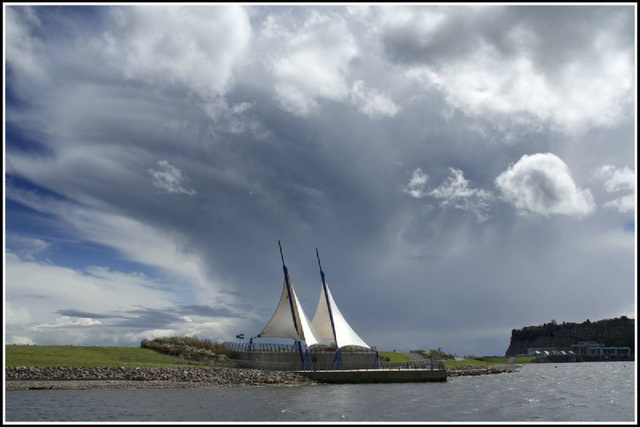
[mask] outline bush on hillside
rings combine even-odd
[[[411,352],[419,354],[426,358],[429,358],[445,360],[451,360],[455,359],[455,356],[442,351],[439,349],[432,349],[428,350],[411,350]]]
[[[159,352],[165,354],[192,360],[223,359],[229,358],[232,352],[221,344],[214,342],[208,339],[201,339],[193,337],[177,337],[163,337],[150,340],[142,340],[141,345],[142,348],[148,348]]]

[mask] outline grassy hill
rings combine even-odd
[[[459,360],[450,360],[444,361],[445,367],[468,366],[488,366],[500,364],[507,364],[510,358],[506,357],[487,356],[485,357],[476,357],[466,358]],[[535,357],[533,356],[520,356],[514,357],[513,363],[518,364],[530,363]]]
[[[5,345],[6,366],[80,366],[89,367],[112,366],[141,367],[175,367],[202,366],[203,363],[189,361],[161,353],[148,348],[107,346],[51,346],[29,345]],[[485,366],[502,363],[507,363],[507,357],[481,357],[459,360],[444,360],[446,368],[462,365],[474,365]],[[379,352],[382,357],[386,356],[389,362],[406,362],[410,360],[407,356],[399,352]],[[516,357],[514,363],[529,363],[533,357]]]
[[[164,367],[193,366],[198,364],[185,361],[175,357],[159,353],[150,349],[136,347],[96,346],[50,346],[28,345],[7,345],[5,354],[6,366],[83,366],[88,367],[111,366],[146,367]]]

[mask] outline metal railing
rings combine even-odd
[[[321,354],[334,354],[335,350],[328,347],[314,347],[308,350],[305,346],[304,351],[307,356],[304,365],[301,360],[280,362],[261,360],[258,354],[248,359],[230,359],[235,366],[244,368],[289,371],[309,370],[313,371],[336,370],[361,370],[382,369],[405,370],[417,369],[424,370],[445,370],[444,363],[437,359],[429,359],[398,362],[386,362],[377,357],[366,360],[358,359],[350,360],[348,356],[342,358],[342,368],[331,355],[323,361],[311,361]],[[246,353],[299,353],[295,345],[263,343],[240,343],[226,342],[222,344],[229,350]],[[345,347],[340,350],[342,355],[373,355],[377,353],[376,349],[357,347]]]
[[[299,351],[294,344],[282,344],[260,343],[244,343],[224,342],[223,346],[232,351],[251,352],[275,352],[280,353],[284,352],[289,353],[289,352],[294,353]],[[375,347],[370,348],[362,347],[349,346],[341,348],[340,352],[344,354],[355,353],[363,353],[368,354],[377,352]],[[310,353],[322,353],[335,351],[335,348],[327,347],[317,347],[315,346],[307,349]],[[303,346],[306,350],[307,348]]]
[[[441,360],[433,359],[426,359],[422,361],[391,362],[382,362],[382,367],[385,369],[416,369],[439,370],[445,370],[444,364]]]
[[[223,346],[230,350],[234,351],[249,352],[276,352],[280,353],[285,352],[287,353],[292,352],[296,352],[298,351],[293,344],[281,344],[259,343],[242,343],[224,342]]]

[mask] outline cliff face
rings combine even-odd
[[[558,324],[554,321],[538,326],[530,326],[519,329],[513,329],[509,347],[506,352],[506,356],[512,356],[520,354],[526,354],[528,348],[554,348],[558,350],[571,350],[571,345],[583,341],[595,341],[606,346],[623,347],[630,347],[633,353],[635,344],[635,320],[622,316],[621,318],[607,319],[594,322],[586,321],[582,323],[566,323]]]

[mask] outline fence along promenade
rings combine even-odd
[[[298,350],[294,344],[253,343],[244,343],[224,342],[223,346],[232,351],[249,352],[283,352],[287,353],[292,352],[296,353]],[[375,347],[370,348],[364,347],[359,347],[348,346],[340,348],[342,353],[376,353],[377,351]],[[309,353],[317,353],[331,351],[335,351],[334,347],[327,350],[327,347],[314,347],[309,349]]]
[[[293,358],[298,356],[298,351],[294,345],[261,343],[255,344],[226,342],[222,344],[230,350],[242,353],[246,355],[255,354],[257,358],[252,357],[237,359],[232,359],[235,366],[244,368],[289,371],[311,370],[316,371],[325,371],[336,370],[336,365],[333,361],[329,362],[327,360],[333,360],[334,349],[316,348],[308,350],[312,360],[315,356],[324,355],[325,361],[313,361],[302,370],[300,360],[284,361],[265,360],[259,357],[261,353],[283,354],[291,354]],[[389,370],[445,370],[444,365],[442,361],[434,359],[415,360],[400,362],[387,362],[379,360],[378,364],[374,363],[367,363],[361,360],[352,359],[348,356],[366,355],[373,356],[377,353],[376,348],[345,347],[341,349],[343,357],[343,363],[342,370],[378,370],[382,369]]]

